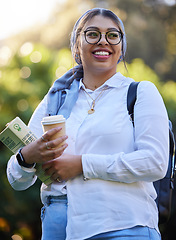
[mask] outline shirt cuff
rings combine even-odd
[[[33,175],[32,176],[35,174],[36,170],[34,167],[36,166],[34,165],[35,166],[31,168],[27,168],[20,166],[16,158],[16,156],[13,162],[13,168],[15,171],[16,172],[20,173],[18,174],[24,177],[27,176],[25,177],[29,177],[29,175]]]
[[[97,178],[105,180],[118,181],[116,172],[117,170],[117,168],[121,168],[122,163],[117,164],[117,162],[116,160],[120,154],[112,155],[106,155],[88,154],[83,154],[82,157],[83,178],[85,180],[90,179]],[[115,173],[109,171],[114,163],[115,160],[116,162],[116,166]]]

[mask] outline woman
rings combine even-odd
[[[161,239],[158,227],[158,210],[155,202],[156,194],[152,182],[164,177],[167,169],[168,149],[168,116],[162,98],[153,84],[147,81],[139,83],[137,100],[134,109],[134,129],[127,110],[127,93],[129,85],[133,80],[123,76],[118,72],[116,73],[117,63],[124,59],[126,48],[126,41],[123,23],[115,14],[108,10],[99,8],[87,11],[76,23],[72,34],[71,43],[73,55],[78,65],[72,73],[72,69],[54,84],[47,95],[36,110],[29,124],[32,131],[36,133],[39,138],[36,142],[29,144],[20,151],[28,168],[20,167],[15,156],[10,159],[7,172],[10,183],[16,189],[20,190],[28,188],[37,180],[32,167],[35,162],[44,163],[43,168],[54,182],[48,187],[43,184],[41,188],[41,196],[45,211],[43,215],[43,239],[65,239],[65,227],[67,223],[66,240],[101,239],[131,239],[136,240],[149,239],[156,240]],[[62,114],[67,118],[66,125],[68,138],[66,143],[56,151],[55,147],[67,138],[67,136],[51,141],[50,137],[60,129],[50,130],[42,136],[41,119],[48,114]],[[68,200],[67,206],[66,193]]]

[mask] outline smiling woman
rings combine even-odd
[[[120,26],[119,22],[115,22],[108,17],[99,15],[97,16],[92,16],[91,19],[87,19],[87,21],[84,26],[79,28],[80,34],[77,38],[77,54],[78,54],[84,69],[84,83],[87,88],[94,90],[102,85],[107,79],[111,77],[116,73],[117,63],[121,55],[121,51],[122,47],[121,42],[123,34]],[[112,35],[115,36],[112,39]],[[99,73],[97,77],[97,72]]]
[[[155,202],[156,192],[153,186],[153,182],[164,177],[168,164],[168,117],[163,101],[156,87],[150,82],[144,81],[139,84],[136,103],[134,109],[135,114],[134,127],[127,109],[127,94],[129,86],[134,80],[123,76],[120,72],[116,72],[117,64],[125,58],[126,46],[126,35],[122,21],[111,10],[96,8],[88,11],[76,22],[71,37],[71,47],[73,56],[78,64],[55,82],[32,116],[29,126],[32,131],[38,137],[36,141],[19,150],[16,156],[12,156],[7,167],[7,173],[9,181],[13,188],[17,190],[25,190],[35,183],[37,177],[35,173],[35,163],[41,163],[46,175],[53,181],[49,187],[43,183],[41,189],[41,198],[44,205],[41,212],[42,226],[42,240],[84,240],[112,239],[139,240],[161,240],[158,225],[158,210]],[[61,128],[54,128],[43,134],[41,123],[42,119],[49,115],[63,115],[66,120],[66,135],[52,141],[52,137],[59,132]]]
[[[78,42],[76,42],[79,36],[81,31],[84,33],[86,42],[87,40],[87,35],[91,33],[87,30],[98,30],[98,32],[96,32],[97,37],[97,42],[91,40],[91,43],[90,40],[90,34],[89,36],[88,43],[90,44],[94,44],[98,43],[101,39],[102,38],[101,34],[102,34],[97,27],[93,26],[93,29],[92,26],[91,26],[84,31],[82,31],[83,27],[84,26],[86,21],[90,20],[95,16],[96,16],[95,12],[93,12],[88,16],[86,18],[86,14],[81,18],[76,23],[72,33],[71,42],[71,47],[73,55],[73,56],[78,64],[82,63],[79,55],[77,51],[78,45],[77,47]],[[109,11],[110,12],[104,13],[104,16],[106,20],[108,17],[110,22],[110,19],[113,25],[108,28],[107,31],[108,31],[105,35],[106,41],[107,39],[107,35],[109,31],[114,31],[115,29],[115,33],[118,33],[118,37],[119,37],[117,42],[111,42],[111,45],[116,45],[120,43],[122,39],[122,55],[119,61],[124,60],[125,56],[126,46],[126,37],[123,25],[120,18],[119,19],[116,15]],[[115,28],[111,28],[114,24],[115,22]],[[108,35],[110,37],[112,38],[112,35]],[[94,38],[95,36],[95,31],[94,33]],[[117,31],[117,27],[118,25],[118,29]],[[85,15],[85,19],[84,17]]]

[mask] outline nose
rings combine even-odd
[[[101,45],[105,44],[105,45],[109,44],[106,39],[106,33],[101,33],[101,37],[98,43],[99,44],[103,44]]]

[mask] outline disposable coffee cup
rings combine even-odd
[[[66,133],[65,127],[65,123],[66,119],[62,116],[64,115],[56,115],[52,116],[48,116],[43,118],[41,122],[42,123],[43,131],[46,132],[51,129],[54,128],[58,127],[62,127],[62,129],[51,137],[50,140],[52,140],[57,139],[57,138],[65,135]],[[63,142],[57,147],[59,147],[65,143]]]

